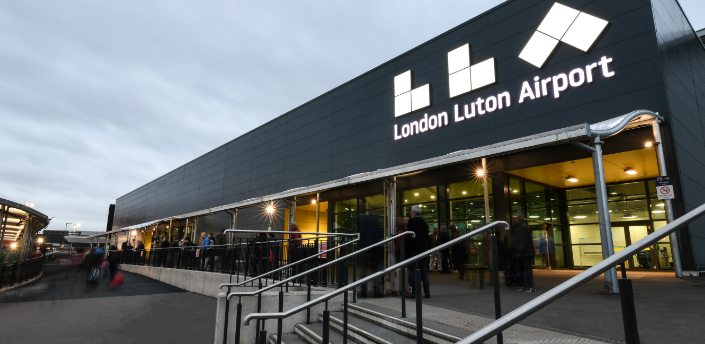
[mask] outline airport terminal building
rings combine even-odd
[[[626,247],[705,201],[705,48],[675,0],[518,0],[506,2],[482,14],[150,182],[116,199],[112,231],[138,231],[147,245],[154,236],[176,238],[202,231],[217,232],[226,228],[286,230],[294,220],[303,231],[356,232],[358,214],[384,215],[387,236],[401,228],[412,204],[420,204],[431,229],[456,226],[462,233],[495,219],[508,220],[512,214],[523,213],[533,231],[537,250],[536,265],[554,268],[584,268],[603,260],[593,153],[601,149],[614,250]],[[705,220],[698,220],[677,233],[681,261],[685,270],[705,270]],[[663,270],[673,269],[673,250],[667,237],[644,256],[633,258],[628,267]],[[482,264],[485,244],[480,240],[468,243],[468,264]],[[274,218],[262,216],[264,204],[274,205]],[[549,260],[538,249],[552,252]]]

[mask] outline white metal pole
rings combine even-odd
[[[602,251],[603,259],[607,259],[614,254],[611,225],[607,195],[607,190],[606,186],[603,162],[602,147],[603,143],[598,136],[594,141],[594,146],[593,159],[595,183],[601,235]],[[614,267],[605,272],[605,283],[608,290],[612,293],[619,293],[619,288],[617,283],[616,270]]]
[[[657,119],[655,119],[652,125],[652,129],[655,142],[659,172],[660,176],[668,176],[661,136],[660,125]],[[677,231],[673,231],[669,236],[674,267],[675,272],[677,277],[683,277],[683,274],[679,241]],[[667,218],[668,223],[673,222],[674,216],[671,199],[665,199],[664,201]]]

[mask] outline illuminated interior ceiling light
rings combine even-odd
[[[532,219],[535,219],[540,217],[537,215],[529,215],[528,217]]]
[[[435,199],[435,196],[433,195],[430,196],[431,199]]]
[[[644,143],[644,147],[647,148],[653,147],[653,142],[651,141],[647,141]]]
[[[610,192],[610,195],[618,195],[618,193],[614,191]]]
[[[418,191],[417,193],[416,191],[414,194],[415,197],[418,197],[419,195]]]
[[[546,217],[548,218],[544,218],[544,221],[548,221],[552,219],[550,218]]]
[[[638,172],[634,169],[629,167],[624,169],[624,173],[628,174],[629,175],[636,175],[637,173]]]
[[[658,207],[663,207],[666,205],[663,203],[659,203],[655,205]]]
[[[633,213],[627,211],[627,213],[626,211],[622,217],[626,219],[632,219],[637,217],[636,215],[632,214]]]
[[[475,176],[479,178],[482,178],[486,176],[486,170],[485,170],[481,168],[477,168],[475,171]]]
[[[577,178],[573,176],[569,176],[565,178],[566,181],[572,183],[577,183],[579,181],[578,178]]]
[[[518,189],[514,189],[513,188],[512,193],[517,193],[520,191]]]
[[[468,192],[464,190],[460,193],[463,195],[466,195],[467,193]]]
[[[472,220],[469,222],[474,223],[479,223],[483,221],[479,220]]]
[[[403,201],[406,203],[409,201],[406,199]]]
[[[313,205],[315,205],[317,203],[316,199],[311,199],[310,203]]]
[[[651,212],[655,214],[660,213],[665,213],[665,210],[654,210]]]
[[[584,219],[588,217],[585,215],[576,215],[572,218],[577,219]]]

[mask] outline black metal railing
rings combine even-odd
[[[344,254],[340,254],[338,258],[332,260],[313,268],[294,275],[268,286],[258,285],[258,289],[253,291],[228,293],[225,302],[225,318],[223,332],[223,343],[227,343],[227,334],[228,322],[227,318],[229,301],[231,297],[238,297],[236,316],[235,343],[240,344],[242,297],[248,296],[257,296],[257,312],[261,312],[262,301],[261,297],[264,292],[279,287],[279,300],[278,307],[279,311],[283,311],[283,296],[285,290],[291,282],[302,279],[306,279],[307,289],[307,301],[311,301],[311,288],[313,279],[309,276],[318,272],[322,269],[333,267],[337,267],[340,274],[337,287],[339,288],[348,283],[348,266],[353,268],[352,277],[354,282],[356,278],[357,259],[360,254],[373,250],[408,235],[414,236],[414,232],[407,231],[356,250],[350,250],[351,247],[347,247]],[[264,326],[264,321],[260,322],[258,319],[255,329],[255,343],[265,342],[266,332]],[[282,318],[278,319],[277,336],[279,342],[281,341],[282,327]],[[306,321],[310,323],[310,309],[307,309]],[[355,293],[353,296],[353,302],[357,302]],[[235,285],[220,285],[222,286],[232,287]]]
[[[316,257],[316,259],[309,259],[296,268],[300,271],[307,270],[335,258],[335,251],[329,255],[319,253],[329,247],[336,247],[350,237],[334,234],[328,234],[321,237],[299,239],[257,238],[235,238],[228,244],[204,246],[166,247],[159,248],[139,249],[111,250],[111,254],[118,254],[120,264],[127,264],[224,273],[232,275],[236,282],[248,277],[268,275],[257,279],[263,281],[265,285],[297,272],[291,269],[279,269],[305,257]],[[324,271],[319,273],[315,280],[322,285],[338,283],[335,271]]]
[[[631,281],[627,277],[624,263],[632,256],[669,235],[682,226],[691,222],[705,213],[705,204],[703,204],[660,229],[613,255],[544,293],[458,342],[462,344],[481,343],[503,330],[512,326],[518,322],[560,298],[579,286],[584,284],[608,270],[622,264],[622,277],[619,282],[625,340],[626,344],[635,344],[640,342],[638,332]]]
[[[330,330],[328,301],[338,295],[343,294],[343,309],[344,315],[343,326],[343,343],[347,343],[347,323],[345,314],[348,309],[348,292],[352,290],[355,297],[354,291],[357,287],[381,277],[385,274],[401,269],[402,270],[415,266],[417,262],[428,258],[432,253],[440,251],[467,240],[474,236],[487,232],[500,226],[508,227],[508,223],[503,221],[496,221],[491,223],[409,258],[374,273],[362,279],[353,282],[312,300],[286,311],[279,310],[275,313],[253,313],[246,316],[243,321],[246,325],[252,320],[256,320],[259,330],[256,343],[265,343],[267,334],[264,323],[269,319],[277,319],[277,343],[281,344],[282,319],[305,310],[309,310],[317,304],[325,302],[325,309],[323,313],[323,329],[322,338],[328,339]],[[424,343],[423,334],[422,309],[420,282],[420,268],[415,268],[414,274],[416,309],[416,337],[417,343]],[[493,253],[491,263],[495,301],[496,318],[500,318],[501,314],[499,295],[498,266],[498,260],[497,255]],[[490,232],[493,248],[493,252],[497,253],[497,242],[496,229]],[[403,318],[405,300],[402,292],[402,314]],[[502,342],[501,335],[497,341]]]
[[[18,284],[31,279],[35,277],[41,273],[44,259],[43,255],[24,260],[0,264],[0,289]]]

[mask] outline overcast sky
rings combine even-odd
[[[0,9],[0,196],[20,203],[33,202],[36,209],[53,218],[48,229],[64,229],[67,223],[81,223],[82,230],[105,230],[108,206],[121,196],[228,141],[479,14],[503,1],[496,0],[352,1],[311,0],[125,1],[46,1],[2,1]],[[680,0],[696,29],[705,28],[705,3],[701,0]]]

